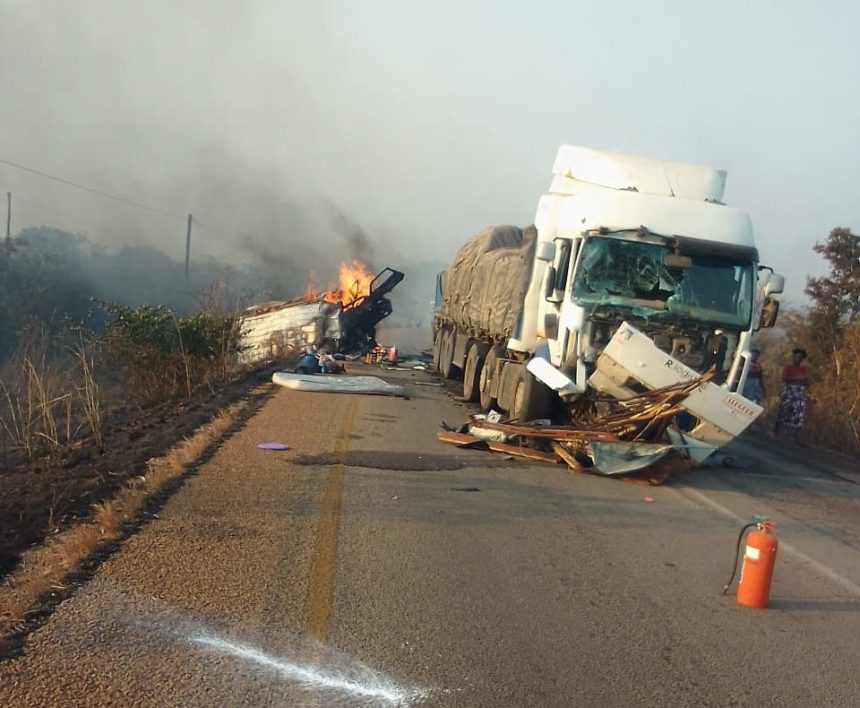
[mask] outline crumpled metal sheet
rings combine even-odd
[[[297,303],[279,302],[249,308],[241,318],[239,363],[248,364],[281,357],[290,352],[301,352],[321,346],[326,339],[337,341],[343,338],[342,308],[340,304],[329,303],[320,298]]]
[[[657,462],[674,449],[672,445],[636,442],[610,442],[592,441],[588,443],[587,450],[596,470],[601,474],[611,476],[627,474],[643,469]]]

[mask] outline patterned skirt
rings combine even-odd
[[[781,392],[778,419],[780,424],[793,429],[799,429],[803,427],[805,420],[807,409],[807,390],[805,386],[790,384],[785,384]]]

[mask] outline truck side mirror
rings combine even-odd
[[[776,300],[766,296],[762,309],[759,325],[759,329],[764,328],[770,328],[774,327],[776,322],[780,303]]]
[[[764,293],[765,297],[775,294],[783,293],[784,287],[784,276],[775,273],[771,273],[769,278],[766,284]]]
[[[551,262],[555,259],[555,243],[547,241],[539,241],[536,246],[535,258],[540,261]]]

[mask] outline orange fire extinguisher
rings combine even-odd
[[[768,607],[771,586],[778,545],[776,534],[776,524],[766,519],[746,524],[741,530],[738,536],[735,559],[731,577],[723,590],[724,595],[734,579],[737,568],[737,561],[744,535],[747,530],[756,527],[755,531],[747,535],[736,601],[743,606],[760,609]]]

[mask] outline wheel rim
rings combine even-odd
[[[489,362],[485,362],[479,377],[479,390],[483,393],[488,393],[491,381],[489,371],[491,367],[486,364]]]
[[[439,332],[434,342],[434,368],[437,372],[441,370],[441,361],[442,345],[443,341],[442,338],[445,332]]]
[[[440,364],[439,368],[441,373],[446,377],[449,375],[451,366],[450,348],[451,338],[450,334],[447,330],[442,333],[442,340],[440,348]]]
[[[481,385],[484,366],[484,358],[479,344],[473,344],[470,348],[467,356],[464,371],[464,378],[463,395],[465,400],[470,401],[476,401],[480,399],[481,395]]]
[[[471,351],[467,357],[464,372],[464,384],[463,389],[464,398],[471,399],[475,392],[475,380],[476,360]]]
[[[512,416],[518,419],[521,417],[521,413],[523,409],[525,394],[525,382],[521,380],[517,383],[515,391],[512,408]]]
[[[481,406],[484,410],[490,410],[495,407],[496,402],[491,393],[494,371],[498,356],[495,350],[491,349],[485,355],[479,376],[479,399]]]

